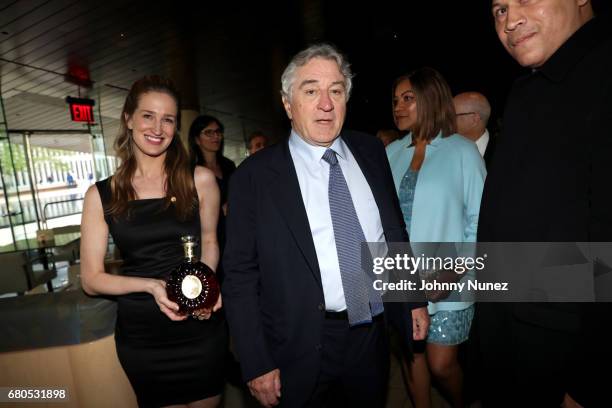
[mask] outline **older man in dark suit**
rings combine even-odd
[[[372,290],[370,278],[360,267],[360,242],[408,241],[383,144],[372,136],[342,130],[351,86],[351,70],[343,56],[330,45],[315,45],[297,54],[282,75],[282,100],[293,129],[288,140],[266,149],[246,160],[235,173],[231,183],[226,252],[224,258],[226,278],[223,291],[227,316],[245,379],[253,395],[265,406],[321,406],[331,389],[342,389],[347,404],[354,406],[380,406],[384,404],[388,374],[388,347],[384,324],[384,311],[398,305],[382,305],[380,294]],[[403,304],[406,324],[404,334],[424,338],[429,321],[424,303]]]

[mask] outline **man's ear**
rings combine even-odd
[[[579,9],[580,15],[583,21],[581,22],[585,23],[589,20],[594,17],[594,12],[592,2],[591,0],[575,0],[577,5]]]
[[[286,96],[282,96],[282,102],[287,115],[290,121],[291,120],[292,120],[291,108],[291,104],[287,98]]]

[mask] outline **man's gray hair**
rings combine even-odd
[[[285,69],[281,77],[281,95],[291,102],[292,88],[295,78],[295,73],[298,68],[305,65],[314,58],[320,58],[328,60],[332,60],[336,62],[340,71],[344,77],[345,81],[346,101],[349,99],[352,87],[352,79],[353,75],[351,71],[350,66],[345,56],[333,46],[325,43],[312,45],[295,55]]]

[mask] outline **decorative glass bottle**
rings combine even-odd
[[[195,236],[190,235],[181,237],[185,255],[184,261],[172,272],[167,281],[166,287],[168,298],[179,305],[179,309],[178,314],[186,315],[191,314],[196,310],[205,308],[210,309],[215,305],[219,296],[219,285],[214,272],[206,265],[195,258],[194,251],[197,244],[197,240]]]

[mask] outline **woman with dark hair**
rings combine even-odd
[[[224,384],[224,353],[227,346],[227,332],[223,320],[214,312],[222,306],[220,297],[213,309],[195,311],[191,319],[178,313],[178,305],[167,298],[165,279],[184,259],[180,238],[184,235],[197,235],[201,242],[201,260],[215,271],[219,260],[219,251],[216,234],[217,219],[219,211],[219,192],[213,172],[199,166],[192,172],[187,154],[177,132],[179,128],[179,103],[177,91],[169,80],[151,75],[134,83],[126,99],[121,116],[120,133],[114,144],[121,164],[113,176],[90,187],[86,193],[82,218],[81,263],[83,290],[90,295],[113,295],[117,297],[118,309],[115,336],[117,355],[133,387],[140,407],[156,407],[181,404],[193,407],[213,407],[218,405]],[[119,276],[105,273],[104,263],[109,231],[124,260]]]
[[[199,115],[193,122],[189,131],[189,147],[192,166],[203,166],[212,171],[217,179],[221,195],[221,207],[225,216],[227,212],[227,191],[229,183],[229,178],[236,168],[235,163],[223,155],[224,125],[216,118],[209,115]]]
[[[409,131],[409,134],[387,146],[387,153],[411,243],[442,242],[475,242],[481,195],[486,174],[483,161],[475,144],[456,133],[456,120],[452,96],[448,84],[436,70],[423,67],[397,79],[393,87],[393,112],[395,123],[400,132]],[[463,374],[457,358],[458,345],[467,340],[474,311],[473,302],[465,299],[457,292],[444,293],[429,293],[430,326],[426,342],[415,344],[414,358],[410,363],[410,375],[409,384],[414,404],[418,408],[431,406],[430,391],[430,372],[440,385],[453,407],[463,407]],[[438,280],[459,280],[461,276],[452,271],[445,275],[436,276]]]

